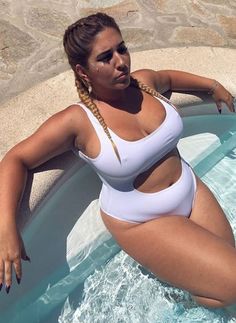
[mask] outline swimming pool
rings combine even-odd
[[[162,322],[232,322],[236,321],[232,312],[224,310],[209,311],[197,306],[190,299],[188,294],[160,282],[130,258],[118,247],[104,227],[99,216],[98,205],[96,200],[101,185],[99,180],[88,167],[81,162],[71,170],[70,175],[62,185],[58,184],[56,192],[45,201],[34,216],[34,220],[25,228],[24,237],[28,251],[32,259],[32,264],[24,264],[24,275],[21,286],[13,286],[9,295],[1,295],[0,304],[0,322],[6,322],[69,322],[131,322]],[[184,134],[179,145],[179,149],[184,158],[190,162],[196,171],[214,192],[225,210],[236,234],[236,210],[233,199],[236,195],[236,115],[197,115],[184,118]]]

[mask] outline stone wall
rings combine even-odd
[[[68,65],[62,47],[62,36],[66,27],[71,23],[81,17],[99,11],[103,11],[115,17],[122,30],[125,39],[131,51],[137,51],[158,48],[190,46],[211,46],[236,48],[236,0],[230,0],[94,0],[43,0],[39,1],[33,0],[0,0],[0,103],[5,101],[41,81],[49,78],[67,69]]]

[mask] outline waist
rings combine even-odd
[[[181,159],[177,148],[175,148],[172,150],[150,168],[144,172],[139,174],[134,180],[133,184],[134,188],[142,192],[146,193],[150,193],[159,191],[164,189],[170,186],[177,181],[181,174]]]

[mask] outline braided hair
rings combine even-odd
[[[76,70],[76,65],[79,64],[86,68],[88,63],[88,58],[92,50],[92,42],[97,34],[107,28],[113,28],[121,34],[121,31],[113,18],[104,13],[96,13],[80,19],[68,27],[64,33],[63,42],[64,48],[68,58],[68,61],[75,75],[75,83],[79,97],[82,102],[93,114],[97,119],[103,128],[112,145],[119,162],[122,162],[117,148],[112,138],[104,119],[100,113],[98,108],[91,97],[89,92],[89,85],[84,79],[80,78]],[[150,95],[160,97],[165,101],[168,100],[156,91],[148,86],[131,77],[130,85],[144,91]]]

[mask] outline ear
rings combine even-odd
[[[77,64],[76,67],[76,72],[80,78],[88,82],[90,82],[90,80],[88,76],[85,68],[79,64]]]

